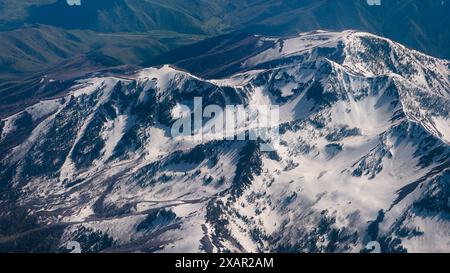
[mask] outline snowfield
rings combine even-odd
[[[1,207],[13,206],[26,212],[25,218],[34,219],[42,240],[51,236],[53,249],[62,250],[68,241],[79,241],[84,251],[127,252],[362,252],[369,241],[379,241],[384,252],[449,252],[450,245],[450,62],[430,57],[389,40],[366,33],[347,31],[337,33],[316,31],[289,38],[276,38],[274,47],[253,56],[242,63],[240,72],[224,79],[206,80],[168,66],[144,69],[126,78],[112,76],[89,78],[79,81],[64,98],[41,102],[0,122],[0,163]],[[272,152],[259,151],[260,141],[226,140],[210,135],[203,140],[170,137],[170,129],[181,104],[188,105],[199,95],[206,104],[272,105],[280,107],[279,131],[279,141]],[[25,239],[27,232],[19,229],[16,235],[0,239],[0,250],[14,251],[13,240]],[[9,215],[7,210],[1,209],[1,216]]]

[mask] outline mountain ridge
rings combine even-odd
[[[68,6],[65,0],[16,1],[4,0],[0,6],[0,29],[9,31],[0,32],[2,42],[0,46],[7,54],[0,57],[0,65],[10,73],[1,73],[2,81],[13,76],[19,77],[57,64],[61,59],[61,54],[69,58],[95,50],[120,60],[125,65],[133,65],[146,64],[155,57],[174,49],[189,44],[193,44],[200,39],[238,32],[257,34],[265,36],[287,36],[318,29],[325,29],[329,31],[340,31],[351,29],[370,32],[397,41],[410,47],[437,57],[450,59],[448,48],[450,23],[447,15],[450,11],[450,5],[445,1],[436,0],[430,1],[413,0],[406,3],[400,0],[387,1],[380,6],[369,6],[366,0],[350,1],[326,0],[317,1],[305,0],[294,1],[290,0],[243,1],[238,2],[225,0],[213,1],[196,0],[187,2],[178,0],[127,0],[101,1],[85,0],[81,6]],[[31,55],[26,49],[34,50]],[[161,59],[161,64],[169,62]],[[30,41],[27,36],[35,38]]]
[[[52,248],[61,249],[67,241],[78,240],[85,251],[240,252],[360,252],[368,241],[377,240],[386,252],[445,251],[450,241],[445,233],[449,226],[449,199],[450,137],[449,107],[450,71],[449,61],[437,59],[409,49],[387,39],[355,31],[335,32],[315,31],[288,38],[256,38],[263,40],[272,39],[272,46],[256,50],[241,63],[241,71],[221,79],[203,79],[170,66],[139,70],[119,76],[97,76],[77,81],[63,98],[41,102],[0,122],[0,146],[8,151],[0,158],[2,204],[11,202],[31,211],[26,217],[37,217],[40,228],[61,228],[59,237],[50,239]],[[257,141],[228,141],[213,138],[205,142],[171,138],[168,132],[173,122],[172,111],[176,105],[192,100],[196,96],[202,96],[205,104],[280,105],[280,141],[270,153],[261,152]],[[19,247],[0,239],[0,249],[17,252]],[[41,242],[31,241],[34,249],[43,249]],[[11,142],[12,136],[22,136],[18,143]],[[5,239],[15,234],[1,234]],[[13,191],[18,196],[7,198]],[[28,241],[26,234],[19,238]]]

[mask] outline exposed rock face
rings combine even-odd
[[[140,70],[123,77],[101,74],[73,83],[64,97],[39,103],[0,121],[0,179],[2,211],[0,250],[22,251],[20,241],[27,241],[28,250],[62,250],[68,241],[78,240],[85,251],[268,252],[360,252],[369,241],[379,240],[383,251],[448,251],[450,242],[449,201],[450,187],[450,62],[427,56],[386,39],[364,33],[350,31],[335,33],[318,31],[284,39],[258,37],[262,44],[270,40],[273,46],[248,57],[233,76],[218,80],[205,80],[168,66]],[[257,141],[210,139],[202,142],[171,138],[172,110],[177,104],[189,102],[200,95],[205,104],[280,105],[280,142],[271,153],[261,152]],[[14,228],[6,228],[5,223],[14,223]]]

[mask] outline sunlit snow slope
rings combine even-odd
[[[0,150],[1,221],[0,251],[63,251],[68,241],[79,240],[84,251],[127,252],[361,252],[369,241],[377,240],[386,252],[448,252],[450,248],[450,62],[430,57],[383,38],[352,31],[336,33],[318,31],[284,39],[258,37],[262,42],[270,40],[275,46],[251,56],[242,63],[240,72],[226,79],[205,80],[169,66],[145,69],[125,75],[96,75],[77,82],[65,97],[41,102],[0,122]],[[201,142],[188,139],[171,139],[172,109],[180,104],[191,104],[195,96],[203,96],[203,104],[280,105],[280,140],[273,152],[262,152],[258,141],[235,141],[212,139]]]

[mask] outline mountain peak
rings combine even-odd
[[[68,241],[84,239],[77,236],[82,232],[108,239],[81,242],[105,251],[155,251],[267,251],[356,252],[363,249],[368,240],[378,240],[387,251],[439,250],[441,245],[433,234],[448,231],[448,222],[437,206],[449,207],[440,201],[450,196],[448,189],[448,173],[450,161],[449,74],[448,62],[427,56],[383,38],[355,31],[334,32],[316,31],[285,38],[261,37],[244,38],[242,45],[251,51],[233,56],[228,75],[217,79],[204,79],[170,65],[120,73],[95,73],[70,85],[64,96],[38,103],[2,120],[0,124],[0,183],[3,193],[18,193],[5,201],[28,210],[27,217],[38,219],[39,228],[62,227],[62,235],[54,244],[59,246]],[[171,127],[175,121],[172,113],[181,105],[193,106],[196,97],[202,97],[204,105],[279,106],[279,141],[271,152],[261,151],[258,141],[215,138],[196,140],[171,137]],[[229,48],[226,43],[220,45],[222,54],[239,51],[240,47]],[[0,246],[9,249],[11,242],[6,239]],[[10,239],[25,236],[19,233]]]

